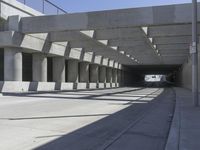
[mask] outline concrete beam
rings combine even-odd
[[[158,25],[162,25],[187,23],[191,23],[192,14],[190,12],[191,8],[191,4],[179,4],[177,5],[160,6],[152,7],[136,8],[128,9],[114,10],[94,12],[84,13],[79,13],[60,15],[49,16],[29,17],[25,17],[21,19],[21,31],[24,33],[42,33],[54,31],[78,30],[92,30],[106,28],[120,28],[144,26]],[[200,15],[197,20],[200,21]],[[198,5],[199,9],[200,7],[199,3]],[[200,14],[200,8],[199,11]]]
[[[134,41],[134,39],[118,39],[116,40],[109,40],[108,45],[109,46],[141,46],[148,45],[148,44],[145,39],[142,41]]]
[[[185,50],[189,49],[189,44],[170,44],[166,45],[157,45],[157,49],[162,50],[168,50],[170,49],[173,50],[171,49],[178,50],[176,49]]]
[[[0,47],[14,47],[26,49],[29,49],[29,52],[40,52],[57,56],[64,56],[68,58],[76,59],[80,59],[80,57],[74,57],[80,55],[81,55],[81,50],[73,48],[68,48],[67,42],[63,43],[52,43],[46,40],[32,36],[33,35],[24,35],[18,32],[10,31],[6,31],[4,32],[0,32]],[[133,61],[122,54],[113,49],[111,49],[101,43],[98,43],[100,46],[100,44],[103,46],[100,48],[93,48],[85,49],[85,52],[95,52],[99,55],[101,55],[107,57],[111,59],[116,59],[116,61],[118,61],[122,64],[134,64],[134,61]]]
[[[155,26],[150,26],[148,29],[148,36],[151,37],[159,37],[176,36],[191,36],[192,32],[191,34],[192,27],[191,24],[182,24],[178,25],[171,25]],[[198,28],[200,28],[200,24],[199,23]],[[200,31],[197,33],[200,34]]]
[[[138,28],[122,28],[106,29],[100,29],[95,31],[95,39],[100,40],[107,40],[118,39],[127,38],[131,38],[135,40],[144,40],[144,38],[142,34],[141,33],[141,29],[137,27]]]
[[[186,44],[191,43],[192,39],[192,37],[190,36],[176,36],[172,37],[155,37],[153,41],[154,44],[159,44],[157,45],[166,44],[164,45],[171,44]]]

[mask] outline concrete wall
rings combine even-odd
[[[192,66],[191,57],[190,59],[189,57],[188,62],[186,62],[186,63],[182,65],[182,69],[180,71],[179,76],[178,74],[179,78],[181,78],[180,81],[181,83],[179,85],[185,88],[192,89]],[[198,78],[198,84],[200,88],[200,53],[198,58],[199,58],[198,66],[199,68],[198,76],[199,80]]]
[[[3,81],[4,79],[4,49],[0,49],[0,81]]]

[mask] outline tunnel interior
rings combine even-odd
[[[178,71],[181,67],[181,65],[139,65],[137,66],[126,66],[125,81],[125,86],[142,86],[146,87],[151,86],[149,87],[160,86],[178,86],[180,85],[179,80]],[[151,82],[145,81],[145,77],[150,76],[148,75],[155,77],[159,76],[161,77],[160,81],[158,81],[156,80]]]

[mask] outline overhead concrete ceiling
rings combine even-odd
[[[36,33],[49,33],[49,40],[52,42],[60,42],[69,41],[71,48],[83,48],[87,51],[92,51],[104,56],[110,58],[120,61],[120,63],[128,65],[181,65],[188,59],[189,53],[189,46],[191,42],[191,4],[180,4],[178,5],[174,5],[138,8],[104,11],[83,13],[79,13],[60,15],[32,17],[25,17],[21,19],[21,32],[25,34]],[[200,4],[198,2],[198,8],[200,8]],[[200,21],[200,15],[197,20]]]

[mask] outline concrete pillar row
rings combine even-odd
[[[89,63],[87,62],[79,62],[79,82],[84,82],[89,83]]]
[[[75,83],[79,82],[78,79],[79,75],[78,64],[78,60],[69,59],[67,65],[68,65],[67,69],[68,67],[67,74],[67,79],[68,77],[67,82],[71,82]]]
[[[4,51],[4,80],[7,81],[22,81],[22,54],[21,49],[13,48],[5,48]]]
[[[32,59],[33,68],[32,66],[33,77],[33,81],[36,82],[47,82],[47,59],[46,55],[39,53],[34,53]]]
[[[53,57],[53,81],[56,82],[65,82],[65,58],[63,57]]]
[[[100,66],[99,69],[99,82],[102,83],[106,83],[106,67],[104,66]]]
[[[106,83],[112,83],[112,68],[108,67],[106,69]]]
[[[96,64],[90,64],[90,70],[89,68],[90,72],[89,70],[90,77],[89,75],[90,79],[90,82],[94,83],[98,83],[99,81],[99,66]]]

